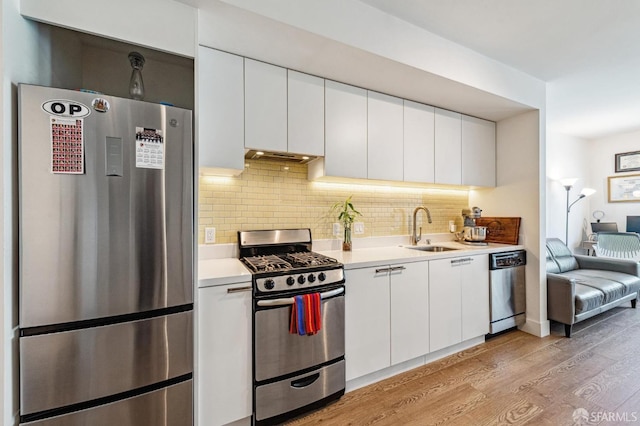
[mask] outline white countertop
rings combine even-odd
[[[490,243],[485,246],[473,246],[451,241],[452,242],[440,242],[431,244],[435,246],[443,246],[457,249],[443,252],[430,252],[407,248],[410,246],[396,246],[358,249],[351,251],[346,251],[336,250],[326,251],[318,250],[319,253],[336,259],[344,265],[345,269],[354,269],[386,264],[391,264],[460,257],[463,256],[474,255],[524,249],[523,245],[511,245]]]
[[[322,254],[334,258],[343,264],[346,270],[381,265],[440,259],[524,249],[524,245],[511,245],[490,243],[486,246],[471,246],[452,241],[434,243],[434,245],[456,248],[456,250],[441,252],[429,252],[412,249],[399,245],[383,247],[365,248],[360,248],[347,252],[340,250],[315,250]],[[229,284],[251,282],[251,274],[237,258],[221,258],[219,259],[201,259],[198,263],[198,288]]]
[[[198,261],[198,287],[205,287],[229,284],[251,282],[251,272],[236,258],[223,258],[221,259],[207,259]]]

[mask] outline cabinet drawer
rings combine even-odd
[[[336,363],[302,375],[261,386],[256,388],[256,401],[261,401],[256,407],[256,420],[260,421],[307,405],[345,390],[345,360]]]

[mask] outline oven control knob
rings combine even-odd
[[[265,288],[269,290],[273,289],[275,287],[275,283],[273,279],[266,279],[264,283]]]
[[[292,286],[295,282],[295,281],[294,277],[290,276],[286,279],[286,281],[287,285]]]
[[[316,279],[315,275],[311,274],[309,274],[308,278],[307,278],[310,283],[312,283],[316,281]]]
[[[326,274],[323,272],[322,272],[318,275],[318,279],[321,281],[325,281],[326,279]]]
[[[299,284],[304,284],[306,281],[305,277],[302,275],[300,275],[297,280]]]

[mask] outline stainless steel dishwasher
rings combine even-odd
[[[521,325],[525,322],[526,301],[525,286],[525,276],[526,254],[524,250],[513,251],[489,254],[490,266],[490,335]]]

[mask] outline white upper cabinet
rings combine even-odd
[[[324,175],[354,178],[367,178],[367,94],[366,90],[352,86],[327,80],[325,84],[325,142]]]
[[[288,69],[288,152],[316,156],[324,156],[324,79]]]
[[[461,114],[443,109],[435,108],[435,183],[459,185],[462,183],[461,158],[462,154],[461,139]]]
[[[435,163],[434,154],[434,107],[405,100],[404,103],[404,181],[411,182],[434,183],[434,167]]]
[[[198,106],[197,115],[197,133],[199,149],[199,166],[204,173],[209,172],[219,174],[239,174],[244,168],[244,100],[243,57],[200,46],[198,50],[197,67]]]
[[[285,152],[287,151],[287,69],[245,58],[245,140],[245,148],[250,149]]]
[[[496,127],[494,122],[489,121],[468,116],[462,116],[462,151],[464,155],[462,157],[462,184],[479,186],[492,187],[496,186]]]
[[[402,99],[375,92],[368,91],[368,140],[367,149],[368,179],[374,179],[398,181],[403,181],[403,103]]]

